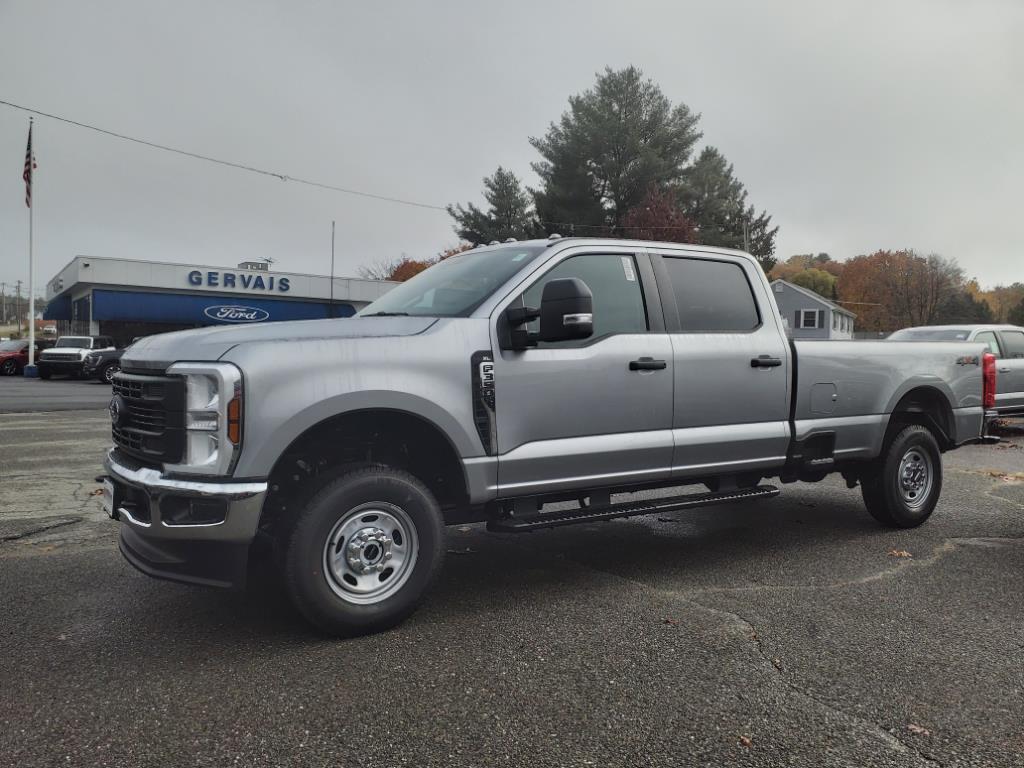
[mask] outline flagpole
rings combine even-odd
[[[37,373],[35,366],[35,330],[34,271],[33,246],[33,215],[35,203],[35,194],[33,189],[29,207],[29,319],[29,355],[27,375],[34,377]],[[32,181],[32,187],[35,186],[34,172],[30,171],[30,177]],[[34,146],[28,162],[34,163]],[[33,118],[30,116],[30,136],[32,127]]]

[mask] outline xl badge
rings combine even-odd
[[[109,409],[112,425],[120,428],[125,418],[127,410],[126,405],[121,395],[116,395],[110,400]]]

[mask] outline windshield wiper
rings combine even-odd
[[[378,317],[401,316],[409,316],[409,313],[405,312],[394,312],[380,311],[364,315],[361,315],[361,317]]]

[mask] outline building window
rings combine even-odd
[[[839,330],[840,317],[839,314],[833,311],[832,316],[832,326],[833,330]]]
[[[806,329],[815,329],[819,328],[819,310],[802,310],[799,314],[799,327]]]
[[[775,292],[778,293],[783,293],[784,289],[784,287],[782,283],[777,283],[775,286]]]

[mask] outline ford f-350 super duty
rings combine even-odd
[[[344,635],[383,629],[411,614],[444,558],[444,525],[483,521],[493,531],[514,532],[775,496],[779,489],[762,481],[818,481],[834,471],[861,490],[868,511],[883,525],[914,528],[930,516],[941,494],[943,452],[985,439],[986,409],[995,404],[995,364],[982,343],[790,342],[761,268],[745,253],[697,246],[616,240],[555,238],[477,248],[446,259],[378,299],[353,318],[212,328],[158,335],[138,341],[123,355],[110,406],[114,446],[105,459],[104,504],[120,525],[120,549],[131,564],[153,576],[213,586],[242,587],[255,543],[268,541],[292,602],[307,619],[327,632]],[[651,489],[670,487],[677,495],[652,498]]]

